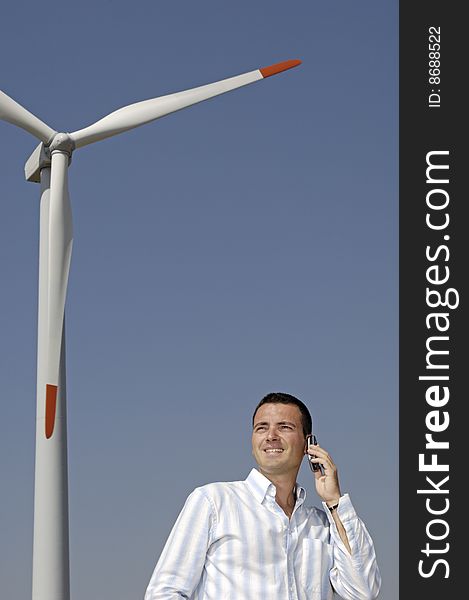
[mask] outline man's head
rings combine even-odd
[[[302,425],[304,437],[312,433],[312,417],[306,405],[300,400],[294,396],[286,393],[278,392],[272,392],[263,397],[256,407],[252,418],[253,426],[257,412],[261,406],[268,403],[273,404],[292,404],[296,406],[301,414]]]
[[[306,406],[295,397],[284,393],[270,393],[260,401],[255,410],[253,416],[252,453],[261,471],[268,476],[290,474],[296,476],[305,452],[306,444],[306,436],[311,433],[312,425],[311,416]]]

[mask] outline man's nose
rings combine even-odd
[[[269,429],[267,436],[268,441],[269,440],[273,440],[278,439],[278,433],[276,429]]]

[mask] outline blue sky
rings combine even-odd
[[[141,598],[167,535],[189,491],[209,481],[244,479],[253,464],[250,452],[250,419],[256,402],[269,391],[285,391],[299,396],[311,408],[318,438],[337,463],[343,491],[348,491],[374,538],[383,577],[382,600],[397,598],[398,446],[398,198],[397,145],[398,141],[397,2],[297,1],[217,2],[96,2],[36,4],[28,0],[6,5],[0,25],[0,88],[57,130],[75,131],[126,104],[208,83],[294,57],[304,60],[300,67],[183,111],[127,133],[76,151],[69,172],[75,236],[67,304],[67,376],[72,598],[113,599]],[[37,142],[24,131],[0,121],[0,274],[0,376],[2,384],[2,418],[0,422],[0,475],[2,482],[0,557],[1,595],[13,600],[30,596],[34,459],[39,186],[24,181],[23,165]],[[319,503],[306,464],[299,474],[313,504]]]

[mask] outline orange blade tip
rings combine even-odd
[[[45,433],[47,440],[52,436],[54,429],[56,410],[57,393],[58,387],[55,385],[46,384],[46,394],[45,417]]]
[[[303,61],[295,59],[297,60],[291,60],[285,61],[278,63],[259,69],[259,70],[264,78],[274,75],[281,72],[295,67],[301,64]]]

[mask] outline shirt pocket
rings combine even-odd
[[[319,539],[310,539],[302,540],[302,552],[299,581],[302,594],[300,596],[301,600],[327,600],[332,597],[332,588],[330,582],[329,574],[332,567],[333,557],[332,545],[324,542]]]

